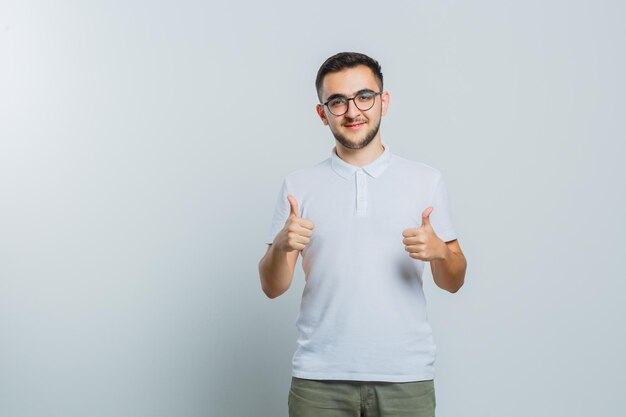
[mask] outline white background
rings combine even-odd
[[[619,1],[522,1],[288,2],[41,1],[0,1],[0,415],[13,417],[286,416],[296,319],[304,279],[299,261],[293,287],[273,301],[261,292],[257,268],[283,176],[296,169],[310,166],[328,157],[335,140],[315,115],[314,77],[320,64],[330,55],[344,50],[364,52],[380,61],[392,103],[381,127],[383,140],[399,155],[431,165],[442,171],[451,197],[454,221],[469,264],[464,287],[456,294],[445,293],[425,277],[429,316],[438,347],[436,383],[438,417],[621,416],[626,406],[626,349],[623,256],[626,113],[625,6]]]

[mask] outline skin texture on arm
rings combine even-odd
[[[434,259],[430,261],[431,270],[435,284],[439,287],[452,293],[457,292],[463,285],[467,266],[467,262],[458,242],[458,239],[445,243],[446,248],[441,259]]]
[[[290,214],[285,223],[284,227],[276,236],[273,243],[269,245],[268,249],[266,253],[259,263],[259,273],[263,292],[270,298],[275,298],[287,291],[291,284],[293,277],[298,254],[304,249],[309,242],[313,234],[314,225],[310,220],[298,217],[298,204],[294,196],[288,194],[287,198],[291,208]]]
[[[293,277],[296,263],[299,251],[295,250],[290,252],[286,252],[279,250],[275,244],[269,244],[266,253],[259,263],[259,272],[262,290],[268,297],[272,299],[277,297],[284,293],[290,287]]]
[[[447,242],[443,242],[436,234],[432,227],[429,217],[433,209],[432,207],[428,207],[422,214],[422,225],[418,228],[412,228],[406,229],[403,233],[405,249],[411,258],[430,262],[434,282],[439,287],[452,293],[457,292],[463,286],[467,263],[457,239]]]

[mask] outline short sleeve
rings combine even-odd
[[[283,181],[281,188],[276,201],[273,218],[268,235],[266,237],[266,244],[272,244],[276,235],[282,230],[289,215],[291,208],[287,197],[290,193],[286,177]]]
[[[439,175],[431,200],[430,204],[433,208],[430,217],[431,224],[436,235],[445,242],[448,242],[457,239],[457,234],[453,225],[451,207],[449,196],[442,175]]]

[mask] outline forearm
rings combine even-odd
[[[437,286],[452,293],[456,292],[460,289],[464,282],[464,278],[466,270],[466,260],[463,254],[455,252],[446,247],[445,254],[442,259],[435,259],[430,261],[431,269],[434,281]]]
[[[286,291],[290,286],[293,276],[293,271],[287,260],[289,253],[278,250],[274,243],[259,263],[259,272],[262,289],[269,298],[273,298],[277,297]]]

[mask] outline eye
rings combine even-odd
[[[340,97],[338,97],[329,101],[328,105],[332,107],[335,107],[343,105],[345,103],[345,99]]]
[[[371,92],[361,92],[358,96],[358,100],[361,102],[366,102],[371,100],[374,96],[375,95]]]

